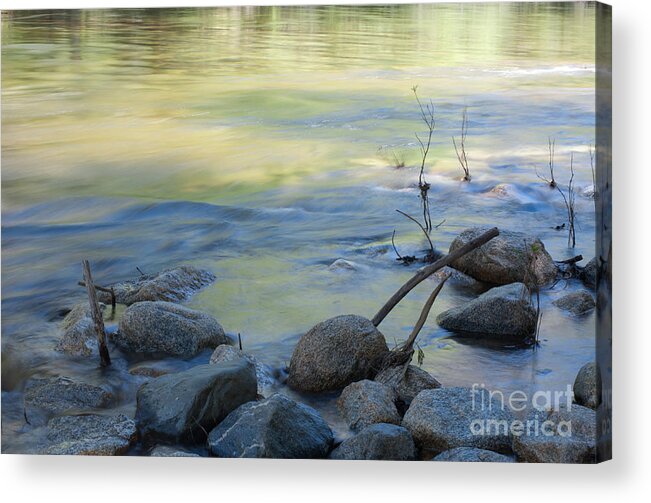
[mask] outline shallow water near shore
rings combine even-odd
[[[420,254],[426,245],[416,226],[393,210],[419,214],[416,131],[423,131],[410,87],[417,85],[420,98],[434,100],[437,124],[428,170],[433,221],[446,221],[431,237],[442,252],[465,227],[487,225],[537,234],[555,259],[594,255],[594,200],[577,194],[577,248],[568,249],[566,232],[553,229],[567,220],[561,196],[535,176],[546,169],[548,136],[556,137],[556,177],[566,185],[571,151],[579,193],[593,184],[587,147],[594,139],[594,12],[587,4],[473,4],[428,6],[65,11],[4,13],[2,23],[2,452],[37,451],[44,431],[25,423],[22,404],[23,383],[32,375],[64,375],[113,386],[117,409],[133,415],[135,392],[144,379],[127,373],[136,362],[111,347],[114,365],[101,371],[94,360],[75,360],[55,352],[61,310],[85,300],[85,290],[77,286],[84,257],[91,261],[96,283],[107,284],[183,263],[211,270],[218,280],[192,297],[185,305],[214,315],[231,335],[241,334],[244,350],[282,372],[301,333],[331,316],[352,313],[370,317],[422,264],[406,267],[397,262],[391,246],[392,230],[401,254]],[[584,288],[578,280],[560,281],[542,294],[541,344],[536,348],[497,347],[453,336],[435,324],[436,315],[477,295],[447,284],[418,340],[426,356],[422,366],[446,386],[470,386],[475,383],[506,391],[565,390],[583,364],[594,359],[594,314],[574,318],[551,304],[562,294]],[[412,292],[379,327],[390,347],[407,337],[436,281],[429,279]],[[467,146],[473,182],[462,183],[450,137],[458,134],[464,106],[470,118]],[[334,406],[334,396],[299,396],[318,408],[340,437],[348,434]],[[156,363],[174,371],[209,361],[209,350],[188,361],[169,359]],[[356,270],[331,270],[328,266],[340,257],[356,264]],[[405,169],[391,167],[392,152],[405,159]],[[279,391],[297,395],[278,383]]]

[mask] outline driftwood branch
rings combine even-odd
[[[409,280],[388,300],[371,320],[374,326],[378,326],[390,312],[411,290],[428,277],[437,271],[455,261],[469,252],[481,246],[500,234],[498,228],[492,228],[478,237],[467,243],[453,252],[447,255],[430,265],[423,268],[418,272]]]
[[[88,260],[83,260],[82,264],[84,280],[88,294],[90,309],[97,335],[100,358],[100,362],[102,366],[109,366],[111,362],[106,342],[106,337],[104,324],[98,300],[97,299],[96,288],[93,283],[90,267]]]
[[[566,264],[570,265],[575,264],[583,260],[583,256],[582,255],[578,255],[576,256],[568,259],[557,261],[555,261],[556,263],[561,264]]]
[[[113,310],[115,310],[116,304],[116,297],[115,293],[114,288],[110,288],[104,287],[97,285],[93,285],[95,289],[95,290],[100,291],[107,293],[111,295],[111,305]],[[78,284],[80,286],[86,287],[86,283],[83,281],[79,281]]]

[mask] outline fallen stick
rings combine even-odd
[[[575,264],[583,260],[583,256],[582,255],[578,255],[569,259],[556,261],[556,263],[561,264],[565,264],[570,265]]]
[[[110,288],[104,287],[98,285],[94,285],[94,288],[98,291],[100,291],[111,294],[111,305],[113,310],[115,309],[116,305],[116,298],[114,288]],[[78,284],[80,286],[86,287],[86,282],[82,281],[79,281]]]
[[[453,262],[499,235],[499,230],[495,227],[470,241],[453,252],[447,255],[430,265],[423,268],[418,272],[409,280],[388,300],[371,320],[374,326],[378,326],[390,312],[411,290],[428,277],[437,271]]]
[[[103,319],[96,293],[96,288],[93,283],[89,261],[84,259],[82,262],[84,280],[88,295],[91,314],[94,323],[97,336],[100,359],[101,366],[105,367],[111,364],[110,356],[106,344],[106,337]]]

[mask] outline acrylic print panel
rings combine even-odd
[[[588,463],[610,458],[610,7],[592,2],[89,10],[5,11],[2,15],[2,453]]]

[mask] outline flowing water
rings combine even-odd
[[[42,432],[24,422],[21,391],[29,375],[65,375],[113,385],[120,409],[133,414],[134,393],[143,380],[125,372],[133,363],[114,349],[114,366],[103,373],[95,361],[75,360],[54,352],[61,310],[85,299],[79,286],[82,258],[90,258],[98,284],[117,281],[185,262],[212,270],[218,281],[194,296],[187,305],[215,315],[229,333],[241,333],[245,349],[276,368],[284,368],[300,335],[318,322],[339,314],[355,313],[370,317],[418,267],[398,264],[390,244],[393,229],[401,254],[419,253],[426,246],[418,228],[393,210],[418,214],[418,145],[413,133],[424,134],[412,88],[436,106],[436,128],[427,166],[433,221],[446,221],[431,237],[442,251],[465,226],[492,225],[537,233],[555,259],[594,255],[594,200],[577,195],[577,248],[567,248],[567,233],[552,229],[567,220],[562,198],[535,175],[546,170],[548,136],[556,138],[556,176],[562,185],[568,182],[570,152],[574,152],[575,182],[580,191],[593,185],[587,146],[594,141],[594,13],[590,4],[497,4],[260,8],[11,12],[2,15],[2,358],[3,452],[34,451]],[[504,390],[564,390],[584,363],[594,358],[594,316],[572,317],[550,304],[556,297],[582,286],[562,280],[542,295],[541,345],[536,349],[493,347],[453,337],[434,323],[435,315],[476,295],[447,284],[418,340],[426,356],[422,366],[446,385],[482,384]],[[390,345],[406,338],[435,282],[430,280],[410,294],[380,326]],[[467,146],[472,182],[463,184],[450,136],[458,135],[464,106],[469,116]],[[301,398],[319,407],[340,435],[345,435],[330,397]],[[176,370],[208,361],[209,351],[188,361],[170,360],[160,363]],[[358,264],[356,271],[331,271],[328,266],[340,257]],[[392,167],[394,155],[407,163],[401,170]]]

